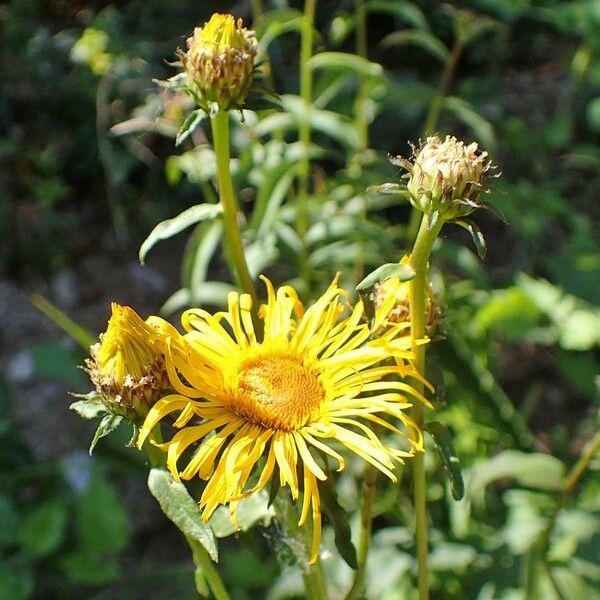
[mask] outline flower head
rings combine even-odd
[[[268,301],[259,308],[265,337],[258,342],[251,317],[251,298],[246,294],[229,293],[228,310],[214,315],[200,309],[190,309],[181,317],[186,334],[173,333],[167,340],[166,361],[171,384],[177,393],[161,398],[149,412],[137,442],[140,448],[158,422],[171,414],[177,415],[174,423],[177,433],[161,446],[167,451],[167,465],[176,479],[200,478],[208,481],[199,501],[205,521],[220,504],[229,504],[233,522],[238,501],[264,488],[277,472],[280,486],[288,486],[294,499],[302,492],[301,526],[311,514],[313,523],[312,561],[316,560],[320,541],[321,517],[318,481],[327,479],[326,456],[335,460],[340,471],[345,468],[344,452],[352,453],[371,463],[395,482],[394,466],[422,448],[422,434],[405,413],[414,398],[427,401],[403,379],[408,376],[420,378],[413,366],[408,322],[388,323],[378,339],[372,339],[369,327],[364,321],[362,303],[357,304],[345,318],[344,294],[335,280],[315,304],[305,310],[292,287],[284,286],[275,291],[267,279]],[[386,445],[374,431],[374,427],[391,432],[403,448]],[[189,459],[186,450],[197,443],[197,447]],[[383,323],[385,315],[379,314],[378,323]]]
[[[412,161],[400,158],[392,160],[408,170],[409,178],[407,189],[411,203],[422,212],[438,212],[440,217],[447,221],[466,216],[483,204],[479,202],[479,194],[484,188],[484,177],[492,165],[487,159],[487,152],[479,152],[477,143],[466,145],[452,136],[447,136],[443,142],[436,136],[428,138],[416,152]]]
[[[252,31],[242,27],[242,19],[235,19],[232,15],[215,13],[203,27],[197,27],[187,42],[188,51],[179,53],[186,73],[189,87],[203,108],[208,111],[214,103],[222,110],[240,107],[247,95],[254,69],[254,61],[257,51],[257,42]]]
[[[150,405],[158,399],[159,393],[167,387],[166,373],[161,338],[155,327],[142,320],[132,308],[111,303],[112,313],[105,333],[100,335],[100,341],[91,347],[91,359],[86,360],[86,368],[96,388],[103,398],[108,408],[113,411],[133,417],[137,414],[145,415]]]

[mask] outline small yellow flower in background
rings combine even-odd
[[[410,303],[409,299],[410,287],[410,281],[402,281],[397,277],[391,277],[376,286],[374,301],[376,309],[385,314],[386,321],[394,323],[410,322]],[[439,303],[429,283],[426,304],[426,310],[427,322],[426,327],[428,336],[433,335],[439,323],[441,315],[441,311]],[[400,262],[400,263],[408,266],[410,257],[405,255]]]
[[[97,390],[112,411],[132,417],[139,415],[145,416],[150,405],[157,400],[160,394],[168,385],[164,359],[162,337],[155,327],[142,320],[133,309],[112,302],[111,307],[112,313],[105,333],[100,335],[100,342],[93,345],[90,350],[92,358],[86,361],[86,368]]]
[[[242,27],[242,19],[236,19],[230,14],[213,14],[210,20],[202,27],[197,27],[187,41],[188,51],[179,53],[187,76],[188,84],[202,107],[209,112],[211,104],[216,104],[222,110],[241,107],[249,89],[254,69],[254,61],[257,51],[257,42],[252,31]]]
[[[166,345],[166,362],[171,385],[177,393],[162,398],[151,409],[140,432],[137,447],[141,447],[159,421],[175,412],[174,427],[180,430],[160,447],[166,450],[168,467],[175,478],[188,480],[197,476],[207,481],[199,503],[206,521],[220,504],[228,504],[234,524],[238,501],[260,490],[278,473],[280,487],[289,486],[293,500],[303,493],[300,526],[312,515],[313,531],[311,562],[317,559],[321,533],[321,514],[318,481],[328,479],[322,456],[327,455],[335,460],[340,471],[345,468],[344,450],[356,454],[395,481],[394,465],[422,449],[422,434],[405,412],[414,400],[428,402],[404,380],[408,376],[422,379],[413,367],[409,322],[385,323],[385,314],[377,313],[378,325],[386,324],[379,338],[372,340],[369,326],[364,322],[362,302],[357,304],[345,318],[345,293],[334,281],[316,303],[305,311],[294,289],[286,285],[276,291],[266,278],[268,301],[259,308],[265,337],[259,342],[252,324],[250,295],[229,293],[228,310],[214,315],[200,309],[190,309],[181,318],[187,334],[181,335],[172,329]],[[402,447],[385,446],[374,430],[391,431]],[[183,453],[198,442],[198,448],[182,462]]]
[[[487,191],[484,187],[485,176],[491,167],[491,162],[487,160],[487,152],[479,150],[477,143],[466,145],[452,136],[447,136],[443,142],[436,136],[428,138],[417,151],[412,161],[401,158],[392,159],[393,162],[408,170],[410,176],[407,187],[411,203],[420,210],[427,213],[437,211],[440,217],[447,221],[468,215],[483,204],[479,200],[479,196],[482,191]]]

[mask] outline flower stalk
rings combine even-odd
[[[374,500],[377,475],[377,469],[372,465],[368,465],[365,470],[363,485],[363,499],[361,511],[361,527],[357,553],[357,563],[358,567],[355,573],[352,586],[346,597],[346,600],[356,600],[361,597],[365,583],[366,573],[366,563],[371,541]]]
[[[307,251],[305,243],[305,238],[308,227],[308,198],[310,171],[310,144],[311,138],[309,110],[311,104],[313,83],[311,67],[309,63],[312,53],[314,41],[314,19],[316,4],[316,0],[305,0],[304,11],[304,20],[301,35],[300,66],[300,94],[302,101],[302,116],[299,123],[299,139],[302,149],[302,154],[299,166],[297,217],[297,232],[302,244],[299,263],[300,274],[308,293],[310,287],[310,278],[307,266]]]
[[[244,291],[250,295],[253,302],[253,307],[257,305],[257,298],[254,283],[249,271],[242,242],[238,219],[238,209],[230,169],[229,115],[228,111],[219,111],[211,116],[211,122],[214,148],[216,156],[220,200],[223,210],[223,218],[226,242],[229,248],[238,281]]]
[[[426,346],[417,342],[426,336],[427,316],[428,270],[429,257],[435,241],[443,225],[443,219],[432,224],[429,213],[423,213],[421,224],[410,259],[410,265],[415,273],[415,277],[410,283],[410,308],[411,330],[415,360],[415,367],[419,373],[424,374],[425,370],[425,360]],[[426,475],[424,463],[424,453],[417,453],[413,461],[413,476],[416,528],[416,537],[418,568],[418,584],[420,600],[428,600],[429,596],[428,569],[428,539],[426,485]],[[417,402],[413,407],[412,417],[417,427],[422,430],[424,422],[423,405]],[[416,380],[413,385],[417,391],[423,393],[423,384]]]

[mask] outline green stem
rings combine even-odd
[[[254,310],[257,305],[257,298],[253,280],[249,271],[242,242],[238,219],[238,209],[230,169],[229,116],[228,111],[221,111],[211,116],[214,149],[216,154],[219,192],[220,201],[223,209],[223,219],[225,234],[225,238],[230,250],[238,281],[245,292],[251,296]],[[255,312],[252,317],[256,319]]]
[[[600,432],[597,432],[589,443],[576,463],[571,469],[564,480],[561,493],[557,500],[556,505],[547,525],[541,533],[529,552],[525,583],[524,588],[526,592],[525,599],[534,600],[538,597],[538,581],[541,565],[546,565],[546,559],[550,544],[550,540],[560,513],[568,502],[591,462],[600,449]],[[533,564],[536,560],[540,561],[537,565]]]
[[[309,600],[327,600],[328,595],[321,563],[318,556],[316,561],[313,565],[309,565],[302,574],[305,586],[306,596]],[[286,515],[287,527],[290,536],[299,539],[301,535],[300,528],[298,525],[298,515],[294,504],[287,497],[282,497],[277,500],[280,511]],[[307,532],[305,536],[307,551],[309,554],[312,536],[312,531],[311,522],[307,520],[305,527]]]
[[[194,564],[206,580],[211,590],[215,600],[230,600],[230,597],[214,564],[205,548],[196,540],[188,536],[185,536],[189,546],[192,551]]]
[[[416,343],[425,337],[426,329],[426,306],[428,283],[428,261],[434,243],[443,224],[441,219],[431,228],[427,214],[423,214],[420,227],[410,259],[410,265],[415,272],[415,277],[410,283],[410,308],[412,347],[415,357],[415,367],[419,373],[424,374],[425,370],[425,345]],[[416,527],[416,537],[418,568],[418,585],[421,600],[429,599],[428,580],[428,545],[426,491],[426,476],[424,464],[424,453],[417,453],[412,462],[413,472]],[[422,429],[424,422],[423,406],[417,401],[413,407],[412,413],[413,419],[418,428]],[[423,392],[423,384],[415,379],[414,386],[418,392]]]
[[[361,512],[361,527],[357,555],[357,568],[352,586],[345,600],[355,600],[361,597],[365,582],[367,558],[370,546],[372,529],[373,511],[376,479],[378,472],[377,468],[370,464],[366,467],[363,485],[363,500]]]
[[[433,100],[430,106],[424,127],[424,136],[433,135],[437,127],[444,99],[454,76],[458,63],[464,47],[464,42],[459,38],[457,38],[445,66],[441,77]]]
[[[310,280],[307,262],[307,250],[305,244],[305,238],[308,227],[308,195],[310,171],[310,146],[311,136],[309,114],[312,98],[312,88],[313,82],[311,68],[309,62],[312,55],[314,40],[314,20],[316,0],[305,0],[304,11],[304,20],[301,35],[300,66],[300,94],[302,101],[302,114],[299,124],[299,139],[303,151],[299,166],[297,233],[303,245],[299,259],[300,274],[305,284],[307,294],[310,289]]]
[[[367,41],[367,19],[366,0],[356,0],[356,55],[366,58],[368,50]]]
[[[251,0],[251,8],[253,26],[257,21],[263,13],[263,7],[262,0]]]

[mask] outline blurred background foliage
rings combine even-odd
[[[451,6],[432,1],[365,0],[366,30],[360,30],[359,0],[323,0],[317,5],[312,107],[305,113],[299,93],[299,36],[303,4],[293,0],[265,0],[256,23],[268,84],[279,96],[279,108],[239,114],[233,132],[235,178],[246,218],[244,233],[252,271],[297,284],[307,297],[319,291],[333,272],[341,270],[348,290],[374,266],[397,259],[407,245],[409,210],[392,196],[367,192],[367,187],[399,177],[386,155],[409,154],[408,140],[415,142],[429,130],[480,142],[503,170],[490,199],[509,223],[484,213],[476,217],[489,246],[482,263],[463,231],[448,229],[434,255],[431,277],[445,311],[439,338],[432,349],[440,392],[435,418],[451,428],[466,483],[466,497],[454,502],[440,459],[428,453],[434,599],[600,599],[600,459],[591,462],[589,475],[565,496],[565,477],[598,427],[600,355],[600,202],[600,5],[592,0],[474,0]],[[145,471],[140,456],[124,447],[129,431],[100,444],[92,461],[82,451],[92,431],[67,412],[67,391],[87,391],[80,365],[85,354],[27,305],[27,293],[37,289],[94,332],[104,329],[110,297],[125,300],[137,309],[172,314],[191,304],[220,305],[229,289],[217,222],[193,212],[155,233],[144,249],[149,265],[144,271],[135,263],[139,244],[157,224],[200,202],[215,202],[214,155],[201,122],[176,149],[175,138],[191,108],[186,100],[151,82],[174,75],[169,63],[189,32],[215,11],[231,11],[251,22],[258,3],[126,1],[118,3],[21,0],[1,7],[0,188],[0,313],[0,598],[194,598],[191,568],[185,549],[144,490]],[[292,541],[259,503],[252,515],[264,525],[222,541],[220,569],[235,598],[291,598],[302,594]],[[388,600],[414,597],[414,556],[409,476],[396,488],[380,482],[373,547],[368,563],[367,598]],[[297,134],[305,118],[311,125],[310,191],[304,237],[296,231],[299,165],[305,152]],[[340,479],[338,494],[356,530],[361,474],[358,464]],[[338,556],[329,530],[330,556],[324,562],[331,588],[340,598],[351,582],[351,571]],[[194,225],[172,241],[161,241]]]

